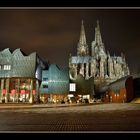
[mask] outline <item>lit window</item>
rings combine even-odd
[[[69,91],[76,91],[76,84],[74,83],[70,83],[69,86]]]
[[[11,65],[4,65],[4,70],[10,70],[11,69]]]
[[[47,78],[43,78],[43,81],[47,81],[49,79]]]

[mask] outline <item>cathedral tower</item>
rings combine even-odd
[[[80,38],[78,44],[77,51],[77,55],[80,56],[84,56],[89,55],[89,51],[88,46],[86,42],[85,30],[84,27],[83,21],[82,19],[81,27]]]
[[[101,56],[99,57],[104,56],[106,59],[106,54],[104,44],[103,44],[100,30],[99,22],[97,19],[97,26],[95,28],[95,39],[92,43],[92,49],[91,53],[92,51],[92,56],[96,57],[98,60],[99,56]]]
[[[88,78],[94,77],[94,83],[95,85],[101,84],[100,82],[110,83],[114,81],[130,74],[129,68],[126,62],[124,54],[121,54],[121,56],[111,56],[109,52],[110,51],[106,52],[102,38],[100,30],[99,22],[97,19],[97,24],[95,28],[95,37],[93,42],[92,40],[91,52],[91,56],[89,53],[89,49],[86,40],[84,25],[82,19],[81,28],[80,37],[77,48],[77,56],[70,56],[69,61],[69,67],[70,79],[71,79],[75,80],[80,73],[85,79],[90,79]]]

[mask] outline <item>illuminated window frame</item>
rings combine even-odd
[[[4,65],[3,69],[6,70],[11,70],[11,65]]]
[[[44,77],[43,80],[44,81],[48,81],[48,78]]]
[[[69,91],[74,92],[76,91],[76,84],[74,83],[70,83],[69,86]]]

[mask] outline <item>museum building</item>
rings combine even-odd
[[[44,63],[37,54],[36,52],[32,53],[29,55],[28,56],[23,52],[19,49],[14,50],[13,52],[8,48],[7,48],[0,52],[0,103],[33,103],[38,101],[39,95],[39,86],[41,82],[42,78],[42,70],[46,68],[46,66]]]
[[[43,70],[42,73],[42,81],[40,87],[40,101],[43,103],[62,103],[67,102],[68,98],[69,90],[69,77],[68,68],[62,69],[61,69],[55,64],[51,64],[47,67],[50,67],[46,70]]]

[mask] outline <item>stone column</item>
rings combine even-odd
[[[32,103],[33,103],[33,80],[31,78],[30,83],[30,88],[31,86],[30,91],[30,97],[29,102]]]
[[[18,86],[17,91],[17,95],[18,93],[17,98],[17,102],[19,102],[20,92],[20,79],[17,79]]]
[[[96,60],[92,60],[91,63],[90,67],[92,68],[90,68],[91,72],[91,77],[95,77],[96,73]]]
[[[109,76],[111,79],[114,78],[115,74],[114,76],[114,69],[113,62],[111,60],[109,63]]]
[[[100,77],[104,78],[104,63],[102,59],[101,58],[100,65]]]
[[[35,94],[38,104],[40,102],[40,98],[39,89],[39,83],[37,79],[36,80],[36,96]]]
[[[81,64],[80,72],[81,76],[82,74],[84,78],[84,64]]]
[[[77,78],[77,67],[78,67],[76,63],[75,66],[75,77],[73,78]]]
[[[2,103],[2,97],[3,97],[2,93],[4,86],[4,79],[1,79],[1,83],[0,96],[0,103]]]
[[[10,79],[8,79],[10,78],[6,79],[6,90],[5,99],[5,103],[8,103],[9,95],[9,85],[10,81],[9,83]]]
[[[13,80],[15,80],[14,83],[15,92],[13,96],[13,102],[15,102],[16,95],[17,91],[16,86],[16,79]]]
[[[114,79],[115,75],[115,67],[116,61],[112,61],[114,60],[111,58],[109,58],[108,61],[108,71],[109,77],[110,79]]]
[[[89,77],[89,63],[86,63],[86,79],[90,78]]]

